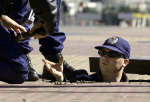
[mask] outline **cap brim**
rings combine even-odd
[[[95,48],[98,50],[103,50],[101,49],[106,48],[120,53],[123,54],[123,52],[115,47],[106,45],[102,45],[104,46],[96,46]]]

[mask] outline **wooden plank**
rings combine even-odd
[[[150,59],[130,59],[130,63],[128,65],[125,69],[125,72],[127,73],[138,74],[142,74],[140,75],[145,74],[150,75]],[[90,72],[96,72],[98,70],[99,66],[99,57],[89,57]]]

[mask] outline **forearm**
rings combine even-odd
[[[90,81],[89,76],[86,70],[82,69],[78,69],[73,67],[67,63],[66,62],[65,60],[63,63],[63,70],[64,78],[69,81],[72,82],[80,81],[83,80],[88,81],[89,79]]]

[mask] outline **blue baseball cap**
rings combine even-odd
[[[105,40],[105,43],[104,41],[103,45],[98,46],[94,47],[99,50],[102,50],[104,48],[108,48],[109,49],[120,53],[123,54],[126,59],[129,59],[130,55],[130,46],[128,42],[129,41],[127,41],[124,39],[120,37],[116,36],[112,37],[111,37]]]

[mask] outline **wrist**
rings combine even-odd
[[[0,21],[4,21],[2,20],[6,19],[6,15],[2,14],[0,16]]]

